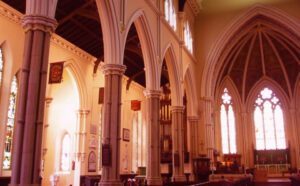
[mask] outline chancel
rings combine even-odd
[[[0,186],[125,186],[198,185],[215,186],[220,185],[289,186],[300,186],[300,76],[300,0],[294,0],[77,0],[0,0]]]

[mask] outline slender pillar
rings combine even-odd
[[[42,173],[44,172],[44,168],[46,163],[46,154],[48,149],[46,148],[48,147],[47,143],[47,139],[49,124],[48,116],[49,114],[49,108],[51,103],[53,99],[53,98],[48,97],[46,98],[45,99],[45,106],[44,123],[43,135],[42,139],[43,137],[42,144],[42,163],[41,167],[42,169]]]
[[[122,83],[122,76],[125,71],[126,67],[124,65],[116,64],[106,64],[102,66],[103,73],[105,74],[104,102],[103,106],[104,110],[104,118],[102,138],[102,144],[105,149],[102,154],[103,164],[101,180],[99,185],[115,186],[119,186],[123,185],[120,179],[119,173],[120,165],[120,146],[121,134],[120,136],[121,128],[121,105]]]
[[[246,137],[242,138],[242,150],[243,156],[242,154],[243,159],[243,163],[245,167],[248,167],[249,165],[249,161],[248,161],[250,157],[248,156],[251,154],[247,153],[248,151],[248,145],[246,144],[250,144],[252,140],[249,141],[249,138],[244,138]],[[242,132],[242,136],[247,136],[247,130],[248,132],[247,127],[248,127],[247,122],[247,114],[246,112],[242,112],[241,115],[241,122]]]
[[[207,153],[208,158],[210,158],[212,164],[213,158],[214,144],[214,127],[212,119],[213,115],[212,108],[212,99],[208,98],[202,98],[202,102],[204,111],[203,114],[206,133],[205,139],[206,143]]]
[[[193,159],[197,157],[198,153],[198,148],[199,148],[197,144],[198,136],[198,126],[199,118],[196,116],[189,116],[188,119],[190,131],[190,138],[189,136],[190,144],[190,171],[191,169],[193,173]],[[194,174],[191,174],[190,176],[190,180],[194,180]]]
[[[85,148],[86,146],[86,142],[87,134],[86,129],[87,121],[87,117],[89,113],[89,110],[81,109],[77,111],[77,120],[75,138],[75,164],[74,181],[74,185],[80,185],[80,175],[86,175],[86,152]]]
[[[11,185],[40,185],[40,168],[42,137],[44,113],[44,108],[46,85],[49,54],[50,40],[51,34],[54,30],[57,23],[54,19],[45,16],[33,14],[35,15],[25,15],[22,21],[25,31],[25,36],[24,59],[20,73],[20,85],[19,92],[20,96],[18,102],[18,106],[16,116],[16,126],[14,138],[14,145],[13,152]]]
[[[185,180],[184,169],[184,157],[183,136],[184,138],[183,132],[184,134],[183,127],[183,117],[184,107],[182,106],[172,106],[172,138],[173,146],[172,144],[173,164],[173,173],[172,177],[173,181],[183,181]]]
[[[160,132],[159,118],[160,102],[160,91],[156,90],[146,90],[144,93],[146,97],[146,113],[147,135],[147,169],[146,173],[147,185],[154,186],[162,185],[162,181],[160,171],[160,140],[159,136]]]
[[[299,157],[300,155],[298,146],[299,147],[300,147],[299,143],[298,138],[297,128],[298,128],[296,120],[296,110],[294,108],[290,108],[291,122],[292,136],[291,140],[295,150],[295,154],[292,154],[292,157],[295,157],[295,166],[299,168],[300,166],[300,161]],[[285,133],[286,139],[288,139],[287,137],[288,133]],[[289,147],[291,150],[291,154],[293,149],[293,148]],[[287,141],[287,145],[289,145],[288,143]]]

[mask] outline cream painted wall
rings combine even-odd
[[[44,174],[43,185],[50,185],[50,180],[49,182],[50,175],[57,174],[59,177],[59,185],[68,185],[73,184],[73,176],[74,172],[71,168],[72,161],[74,161],[75,147],[75,135],[77,120],[77,111],[79,107],[79,98],[78,91],[71,73],[65,68],[63,74],[63,78],[62,83],[49,85],[51,89],[48,93],[49,97],[53,99],[50,105],[48,115],[48,122],[49,126],[47,130],[46,148],[47,150],[44,161],[45,169]],[[70,171],[64,172],[61,171],[60,166],[62,138],[65,133],[69,134],[71,139],[70,166]]]
[[[121,123],[121,139],[122,137],[121,146],[121,150],[120,161],[121,165],[120,170],[121,173],[129,173],[133,171],[134,169],[132,166],[132,158],[133,146],[132,142],[133,132],[133,126],[134,112],[136,111],[131,110],[131,100],[137,100],[141,101],[141,105],[142,121],[143,128],[147,127],[145,122],[146,112],[146,101],[145,97],[143,93],[144,89],[143,87],[135,83],[134,83],[130,85],[129,90],[126,90],[126,85],[128,78],[123,78],[122,89],[122,100]],[[129,129],[130,131],[130,141],[128,142],[123,140],[123,128]],[[146,152],[146,148],[144,145],[142,152],[142,165],[146,167],[146,161],[147,155],[146,157],[147,150]],[[145,136],[144,134],[144,139],[146,139]]]

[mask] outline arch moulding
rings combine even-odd
[[[126,29],[124,33],[122,47],[122,59],[124,56],[125,47],[126,43],[126,39],[128,35],[130,29],[133,24],[135,25],[139,39],[141,43],[141,46],[143,57],[145,67],[146,85],[146,89],[153,90],[159,90],[160,85],[159,84],[159,67],[155,51],[156,51],[154,46],[152,33],[151,28],[143,10],[139,9],[133,13],[133,14],[126,25],[127,25]]]
[[[166,63],[168,70],[170,83],[171,89],[172,106],[182,106],[183,104],[183,86],[182,82],[181,73],[178,66],[178,61],[176,58],[176,57],[173,45],[170,42],[170,45],[169,43],[164,51],[163,56],[160,67],[160,77],[164,58],[166,59]]]

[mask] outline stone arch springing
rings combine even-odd
[[[117,11],[114,1],[110,1],[96,0],[96,3],[98,8],[98,12],[100,19],[103,37],[104,49],[104,62],[107,63],[118,64],[122,64],[122,54],[120,46],[119,47],[120,41],[120,34],[119,34],[121,30],[118,20]],[[113,49],[115,50],[110,50]]]

